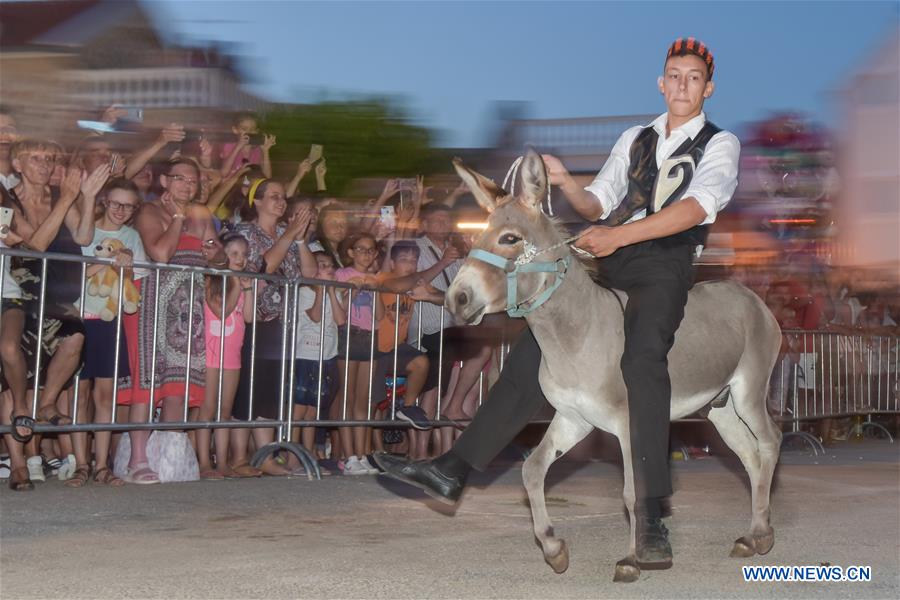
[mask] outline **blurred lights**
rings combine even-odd
[[[457,228],[461,230],[484,230],[488,227],[487,222],[457,222]]]
[[[815,224],[817,221],[814,219],[803,219],[796,218],[792,219],[770,219],[769,222],[773,224]]]

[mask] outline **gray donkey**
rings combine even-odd
[[[547,563],[559,574],[567,570],[569,558],[565,541],[556,537],[545,505],[544,482],[549,466],[597,427],[616,436],[621,446],[624,469],[624,498],[631,524],[628,555],[616,564],[614,581],[635,581],[641,572],[635,559],[636,533],[634,476],[632,467],[626,390],[619,362],[624,348],[623,311],[617,294],[594,283],[586,270],[572,255],[561,231],[540,209],[548,184],[543,160],[531,149],[522,163],[523,194],[513,197],[485,177],[455,161],[455,168],[490,216],[487,227],[446,294],[446,308],[469,324],[478,323],[485,314],[507,310],[512,315],[524,314],[543,354],[539,376],[542,392],[557,411],[540,444],[523,464],[523,478],[532,510],[534,532]],[[699,412],[707,416],[742,462],[750,477],[752,504],[751,530],[734,543],[731,556],[745,557],[769,552],[774,543],[774,531],[770,525],[770,489],[779,453],[781,433],[765,410],[767,385],[779,352],[781,335],[778,323],[762,301],[748,289],[732,281],[700,283],[691,290],[681,325],[668,358],[672,387],[671,420]]]

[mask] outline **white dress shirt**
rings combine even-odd
[[[707,214],[706,219],[700,224],[710,224],[715,221],[717,213],[727,205],[736,189],[740,151],[740,143],[735,135],[723,129],[711,138],[690,183],[681,198],[694,197]],[[645,126],[635,126],[625,131],[616,142],[607,161],[590,185],[584,188],[595,196],[604,208],[600,219],[605,218],[622,202],[627,193],[631,146]],[[695,137],[706,123],[706,113],[702,113],[674,130],[666,137],[667,113],[662,114],[650,124],[657,131],[656,162],[657,168],[687,140]],[[646,217],[646,209],[634,214],[629,223]]]

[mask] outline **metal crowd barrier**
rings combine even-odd
[[[768,402],[770,413],[779,421],[791,426],[784,438],[799,437],[808,443],[816,454],[826,452],[822,443],[817,437],[801,430],[801,422],[829,418],[864,417],[865,421],[853,426],[861,434],[863,429],[870,428],[880,431],[893,443],[893,437],[884,426],[872,420],[874,414],[900,414],[900,338],[894,336],[828,331],[785,330],[783,349],[772,375]]]
[[[374,380],[377,332],[374,310],[372,316],[369,356],[369,377],[366,419],[348,419],[349,392],[348,388],[350,326],[346,330],[342,394],[333,401],[340,402],[340,419],[332,419],[322,413],[322,381],[326,305],[322,302],[319,337],[319,372],[315,420],[293,420],[293,405],[296,377],[295,368],[300,286],[333,287],[349,290],[348,306],[359,289],[349,284],[315,279],[293,279],[256,273],[240,273],[241,277],[253,278],[253,303],[256,307],[263,284],[282,287],[281,362],[277,418],[261,420],[254,417],[254,385],[258,331],[257,310],[244,335],[251,335],[250,370],[240,375],[249,377],[249,419],[233,420],[222,414],[224,337],[220,337],[219,389],[214,421],[190,420],[188,401],[191,364],[185,364],[183,420],[170,422],[156,421],[155,387],[150,390],[151,409],[145,423],[119,423],[116,419],[118,386],[113,386],[112,417],[110,423],[79,423],[81,398],[76,374],[71,425],[36,424],[35,433],[67,433],[87,431],[172,430],[227,428],[277,428],[277,442],[258,450],[251,463],[258,466],[270,453],[282,449],[295,453],[307,468],[310,478],[319,477],[317,462],[298,444],[291,443],[291,433],[294,427],[344,427],[409,428],[409,423],[395,419],[399,337],[399,318],[395,321],[391,400],[388,414],[382,419],[374,419],[373,386],[385,384]],[[768,398],[769,411],[776,420],[791,427],[784,438],[796,436],[809,443],[817,454],[825,450],[818,438],[801,430],[801,422],[834,417],[860,416],[866,419],[859,427],[879,430],[894,442],[889,431],[871,418],[877,414],[900,414],[900,337],[841,333],[825,331],[784,331],[785,346],[772,375]],[[225,278],[235,275],[234,271],[152,263],[135,263],[133,268],[149,270],[143,285],[154,285],[153,352],[151,358],[151,380],[156,382],[160,274],[173,271],[190,274],[188,306],[192,306],[198,290],[197,280],[207,276],[223,278],[221,323],[225,323]],[[2,248],[0,252],[0,273],[14,256],[40,260],[42,271],[37,339],[42,335],[47,266],[49,261],[59,261],[80,265],[82,273],[81,298],[85,296],[87,266],[91,264],[112,264],[112,260],[63,254],[43,253]],[[122,331],[124,269],[120,268],[115,354],[118,358]],[[432,426],[455,426],[457,422],[444,418],[440,393]],[[31,416],[36,419],[41,391],[37,376],[32,387]],[[451,320],[442,306],[439,361],[443,367],[444,325]],[[418,330],[415,334],[421,348],[422,332],[422,302],[416,302]],[[500,371],[508,348],[506,340],[498,339]],[[478,407],[484,401],[484,369],[479,375]],[[34,374],[43,367],[41,352],[35,353]],[[441,367],[438,372],[438,390],[447,375]],[[188,330],[195,329],[192,310],[188,315]],[[373,289],[374,299],[391,292]],[[0,425],[0,433],[10,433],[10,425]],[[115,364],[114,380],[118,380],[118,359]],[[0,298],[5,281],[0,277]],[[393,294],[399,306],[400,294]],[[191,356],[189,336],[187,356]]]
[[[398,348],[405,340],[399,339],[399,319],[395,319],[393,369],[388,371],[393,380],[388,419],[373,420],[373,386],[385,383],[373,381],[376,360],[380,354],[376,349],[377,329],[374,309],[372,315],[369,355],[369,379],[366,420],[348,419],[348,363],[343,372],[342,396],[333,400],[341,403],[341,419],[330,419],[322,413],[322,393],[326,302],[322,301],[319,337],[319,363],[316,420],[293,420],[293,406],[297,333],[299,312],[299,290],[301,286],[320,286],[324,295],[328,286],[348,290],[348,306],[352,305],[354,294],[360,290],[350,284],[324,280],[301,278],[290,280],[282,276],[136,261],[132,268],[148,270],[142,286],[154,286],[153,337],[150,380],[156,381],[160,278],[163,272],[190,273],[188,306],[193,306],[198,289],[196,282],[205,276],[222,277],[222,290],[220,323],[226,323],[225,300],[227,277],[237,275],[252,279],[253,306],[257,307],[262,284],[283,287],[281,329],[281,365],[277,419],[257,419],[254,414],[254,385],[258,322],[256,309],[244,335],[251,335],[251,355],[249,372],[240,374],[249,378],[249,416],[247,420],[229,420],[229,415],[222,415],[222,393],[225,336],[219,338],[219,377],[215,421],[189,420],[190,358],[185,366],[183,417],[181,421],[165,422],[157,420],[155,387],[151,387],[148,421],[139,423],[117,423],[118,385],[113,384],[112,415],[109,423],[79,423],[79,374],[75,375],[73,391],[72,424],[57,426],[39,423],[34,426],[34,433],[63,433],[104,431],[123,432],[131,430],[181,430],[227,428],[276,428],[277,442],[258,450],[251,463],[256,467],[271,453],[281,449],[293,452],[307,469],[310,478],[321,477],[316,462],[301,445],[290,442],[292,429],[296,427],[341,427],[364,426],[383,428],[409,428],[410,424],[396,419]],[[87,265],[96,264],[113,265],[111,259],[0,248],[0,273],[16,257],[40,260],[42,272],[37,337],[42,338],[48,262],[57,261],[81,265],[81,298],[85,298]],[[122,335],[124,268],[120,268],[116,323],[115,356],[119,357]],[[41,388],[38,384],[43,352],[35,352],[31,407],[31,418],[37,418]],[[438,378],[438,389],[449,374],[443,373],[444,325],[451,321],[442,305]],[[435,418],[430,422],[434,427],[455,426],[457,422],[443,418],[441,393],[438,393]],[[417,344],[421,349],[422,332],[422,302],[417,302],[418,321]],[[484,374],[484,369],[479,376],[478,407],[483,402]],[[336,357],[348,361],[351,329],[347,326],[345,355]],[[401,295],[372,288],[375,303],[379,294],[393,294],[398,306]],[[195,326],[192,309],[188,314],[188,331],[194,331]],[[0,424],[0,433],[10,433],[12,426]],[[113,380],[119,381],[119,365],[116,359]],[[507,347],[501,339],[501,365]],[[189,334],[186,355],[191,358],[191,338]],[[84,318],[84,302],[80,302],[80,317]],[[3,293],[4,280],[0,277],[0,298]]]

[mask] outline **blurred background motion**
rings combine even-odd
[[[327,162],[327,187],[308,176],[297,193],[335,197],[351,206],[377,196],[388,178],[424,177],[429,199],[443,201],[458,185],[449,160],[456,155],[499,181],[527,143],[557,156],[586,183],[599,171],[618,136],[630,126],[648,123],[665,108],[654,86],[666,46],[678,35],[695,35],[707,41],[716,53],[718,94],[706,106],[711,120],[736,132],[743,144],[741,184],[728,210],[720,216],[700,263],[701,278],[734,277],[781,306],[782,325],[794,326],[820,293],[836,302],[859,297],[848,317],[829,315],[828,323],[896,328],[900,279],[900,82],[898,75],[900,40],[896,3],[696,4],[630,6],[616,3],[449,3],[159,2],[129,0],[3,1],[0,7],[0,145],[22,136],[58,140],[71,153],[85,148],[85,135],[93,134],[106,145],[100,151],[128,156],[151,144],[163,127],[175,122],[185,129],[184,139],[168,149],[195,155],[202,139],[218,148],[234,142],[233,118],[240,111],[253,111],[258,131],[278,137],[270,152],[274,178],[291,179],[313,144],[322,144]],[[484,216],[467,195],[455,204],[458,223],[483,223]],[[562,219],[574,218],[559,196],[555,201]],[[635,22],[646,26],[637,40]]]

